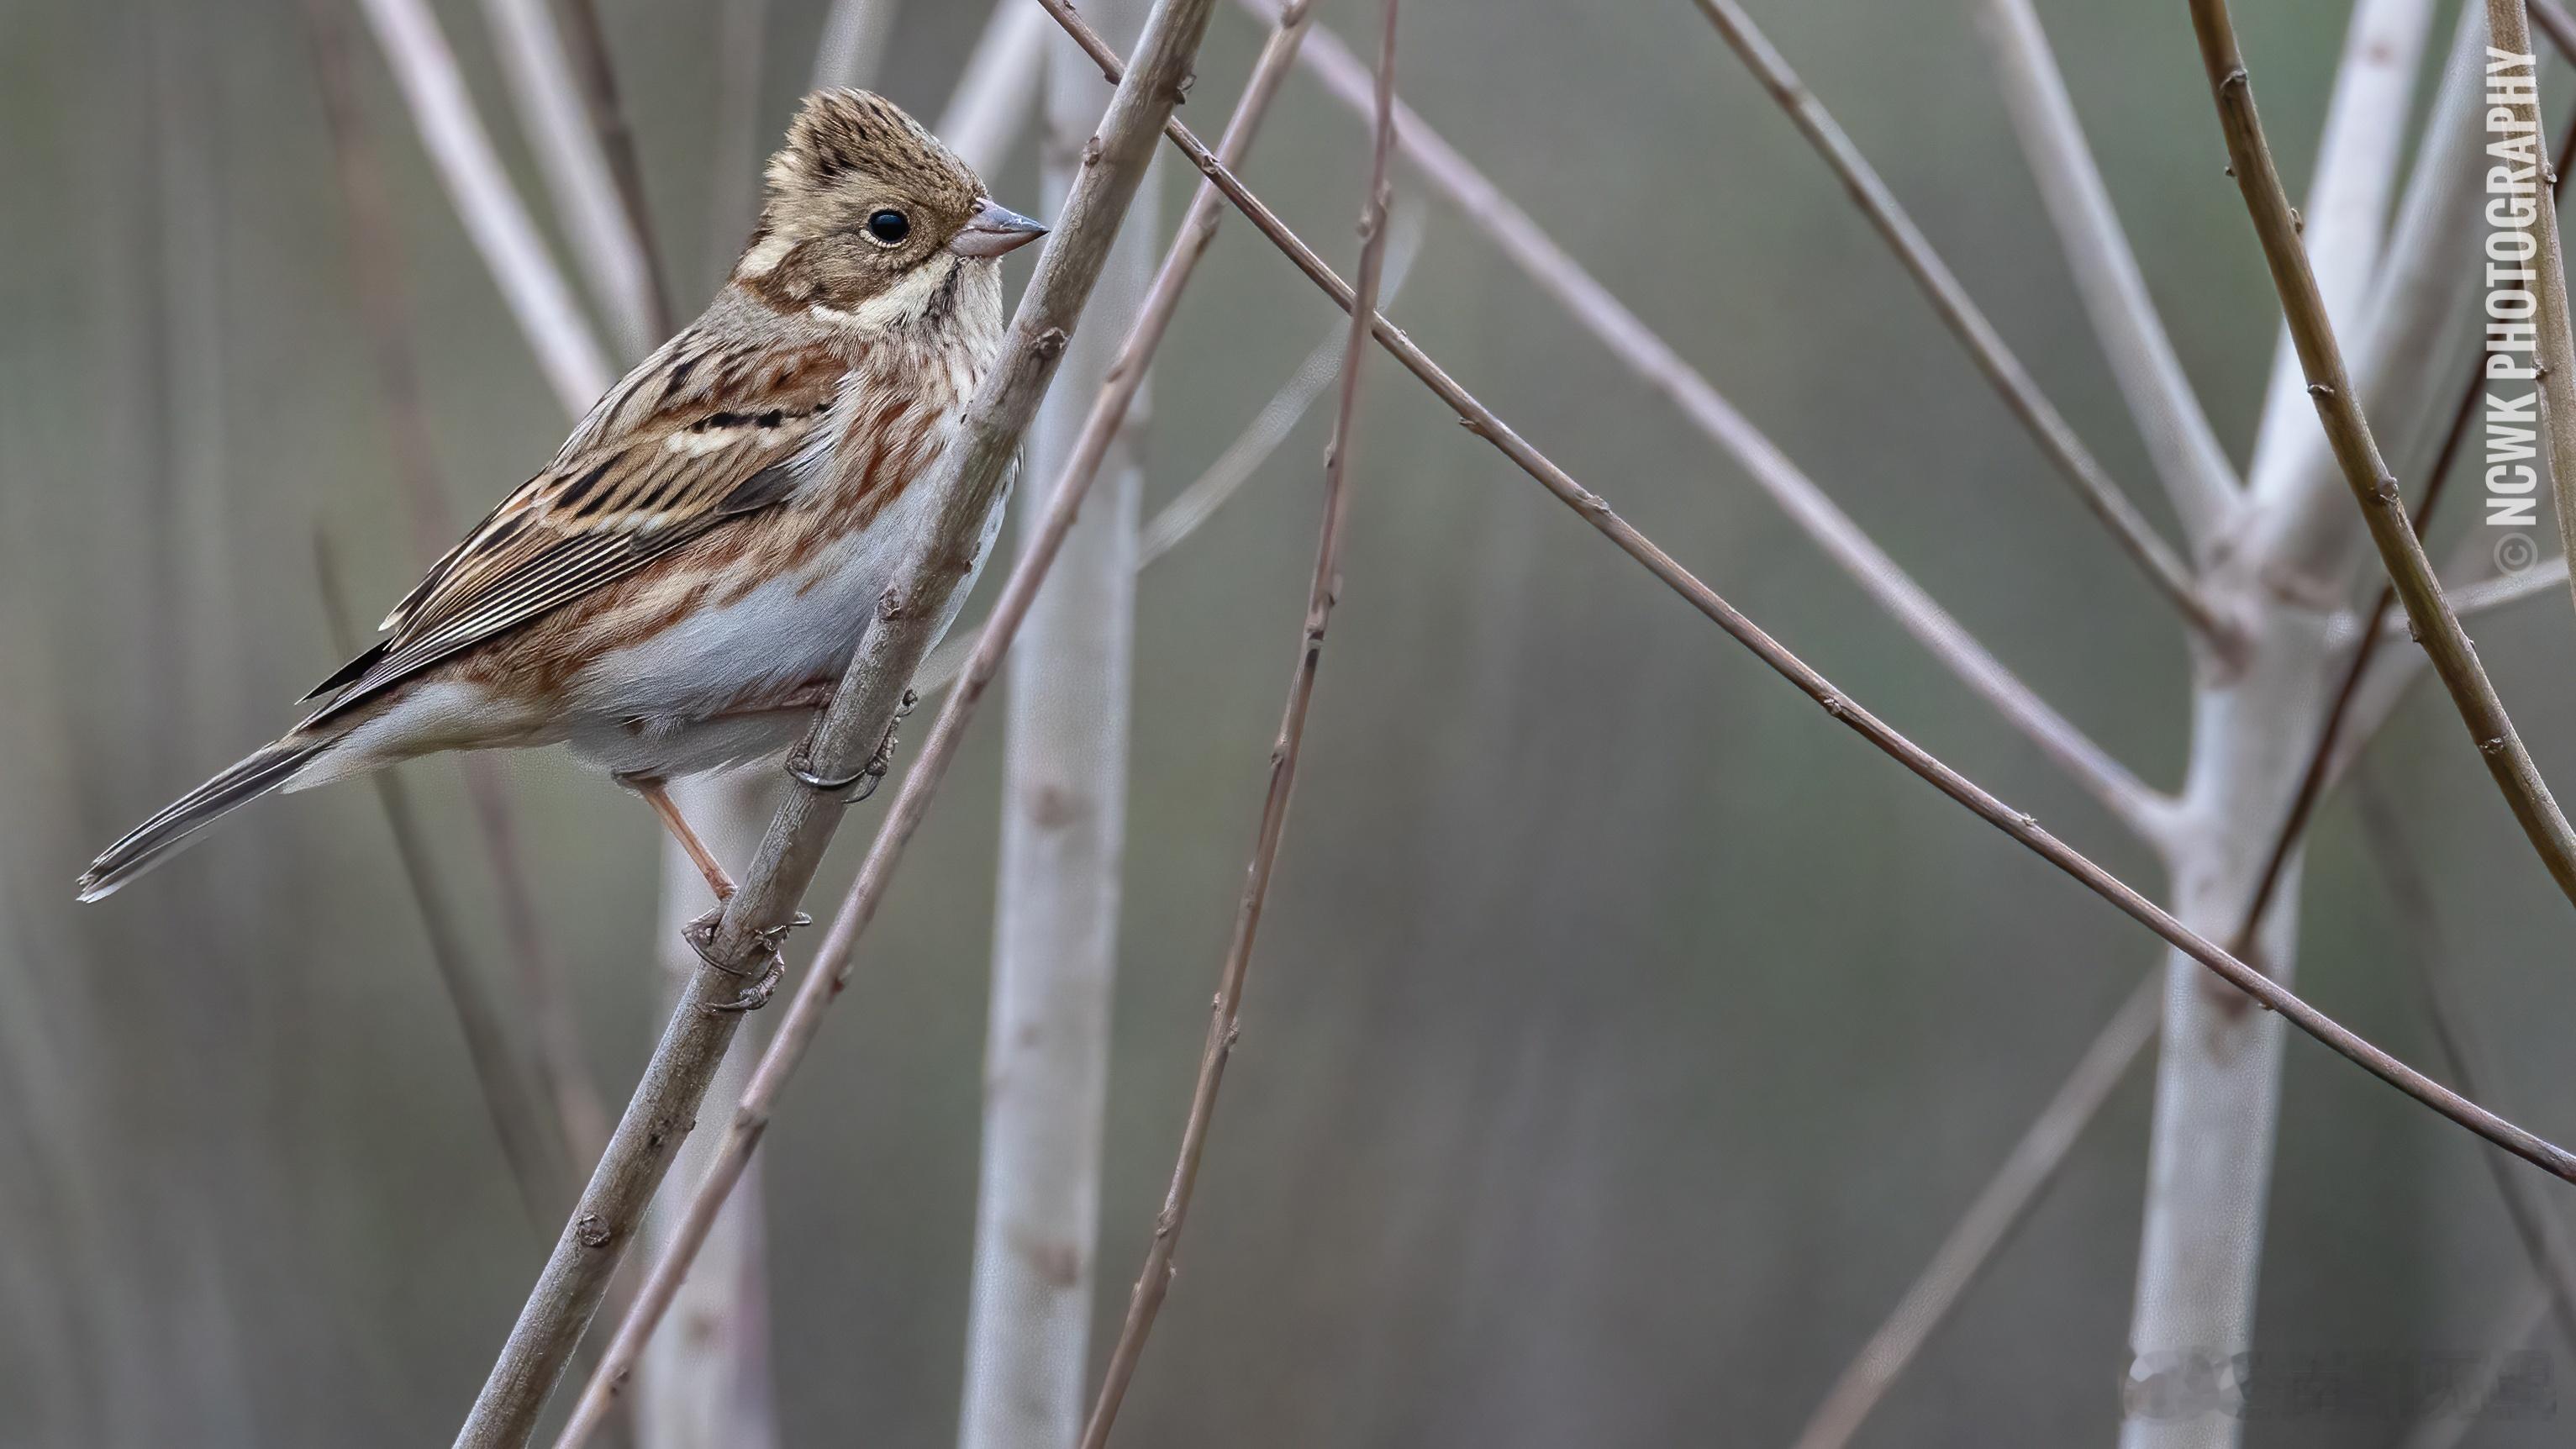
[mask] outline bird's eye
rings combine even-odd
[[[902,212],[889,209],[877,211],[869,217],[866,226],[871,237],[881,244],[890,247],[901,243],[909,233],[909,222]]]

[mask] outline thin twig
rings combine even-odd
[[[2350,489],[2420,640],[2518,822],[2563,892],[2576,902],[2576,836],[2548,790],[2441,588],[2361,410],[2264,135],[2225,0],[2188,0],[2238,185],[2254,222],[2322,421]]]
[[[1794,1449],[1841,1449],[2022,1221],[2062,1167],[2083,1131],[2159,1031],[2164,971],[2148,974],[2084,1051],[2069,1076],[1931,1256],[1924,1269],[1828,1391],[1795,1442]]]
[[[2298,843],[2339,759],[2339,745],[2361,685],[2386,634],[2376,629],[2361,630],[2280,829],[2275,832],[2235,942],[2240,953],[2249,945],[2284,872],[2289,855]],[[2472,355],[2463,386],[2409,522],[2419,539],[2443,494],[2486,387],[2484,354]],[[2564,192],[2563,176],[2576,152],[2576,125],[2571,125],[2569,139],[2563,146],[2551,184],[2553,202]],[[2396,601],[2394,582],[2383,580],[2367,618],[2375,620],[2388,612]],[[2452,605],[2455,617],[2468,611],[2456,600]]]
[[[2576,334],[2571,334],[2569,298],[2555,207],[2508,195],[2491,202],[2487,216],[2518,223],[2527,208],[2530,239],[2536,243],[2537,255],[2520,259],[2520,268],[2536,306],[2536,351],[2513,376],[2528,380],[2535,370],[2540,416],[2563,553],[2576,554]],[[2509,186],[2514,172],[2512,148],[2518,145],[2531,165],[2547,157],[2539,99],[2539,76],[2525,0],[2486,0],[2491,35],[2487,78],[2489,103],[2509,113],[2524,137],[2503,136],[2489,146]],[[2518,194],[2536,191],[2529,177],[2519,183]],[[2490,112],[2489,130],[2499,130],[2497,118]],[[2510,363],[2509,353],[2496,353],[2495,361]],[[2489,264],[2490,286],[2500,268]],[[2555,173],[2538,180],[2554,187]],[[2509,278],[2514,267],[2501,268]]]
[[[1372,331],[1383,347],[1455,411],[1469,431],[1484,439],[1664,584],[1869,743],[2177,948],[2325,1045],[2439,1114],[2557,1176],[2576,1182],[2576,1157],[2433,1081],[2336,1022],[2279,983],[2189,929],[2146,897],[1877,718],[1728,603],[1471,395],[1381,313],[1372,319]],[[1344,309],[1351,307],[1352,289],[1184,125],[1172,119],[1165,134],[1297,268]],[[1065,0],[1039,0],[1059,24],[1081,41],[1108,77],[1122,73],[1117,60]]]
[[[2331,316],[2355,338],[2356,365],[2363,345],[2359,340],[2383,276],[2382,258],[2390,239],[2390,204],[2406,143],[2413,91],[2435,0],[2358,0],[2353,4],[2313,154],[2302,209],[2302,240]],[[2266,513],[2286,495],[2323,494],[2345,540],[2353,534],[2332,468],[2309,466],[2322,440],[2308,405],[2296,347],[2285,325],[2279,326],[2244,477],[2251,510]]]
[[[1152,155],[1153,134],[1179,100],[1213,0],[1158,0],[1139,40],[1136,74],[1113,98],[995,364],[925,486],[941,505],[929,561],[944,571],[902,618],[935,617],[962,571],[979,532]],[[871,913],[926,806],[958,734],[1051,561],[1119,421],[1096,407],[1074,457],[1086,474],[1070,474],[1054,488],[1046,527],[1028,542],[995,609],[977,671],[944,703],[928,743],[910,771],[823,948],[755,1071],[701,1182],[556,1443],[570,1449],[596,1430],[762,1134],[784,1080],[811,1045],[823,1012],[846,983],[851,941],[864,922],[852,906],[864,898]],[[819,730],[840,759],[856,765],[858,734],[841,725],[873,654],[886,663],[867,713],[879,736],[892,715],[895,692],[913,676],[928,648],[927,629],[907,630],[900,650],[880,650],[886,619],[883,613]],[[777,845],[800,834],[790,817],[817,797],[837,808],[838,797],[793,791],[742,890],[729,902],[716,938],[741,962],[758,939],[735,931],[737,908],[766,885]],[[1120,415],[1144,368],[1113,366],[1111,376],[1125,396],[1102,398]],[[672,1029],[714,1030],[684,1017],[708,995],[710,972],[702,972]],[[784,924],[793,894],[751,920],[762,930]],[[799,854],[798,893],[809,878],[824,839]],[[1137,328],[1167,324],[1150,299]],[[705,1084],[701,1075],[689,1098],[692,1109]]]
[[[2215,613],[2188,566],[2135,507],[2034,380],[1859,149],[1735,0],[1694,0],[1712,25],[1822,158],[1928,300],[1938,316],[2086,508],[2110,531],[2114,540],[2203,641],[2227,654],[2233,632]]]
[[[1148,1249],[1079,1449],[1104,1449],[1172,1280],[1174,1256],[1192,1203],[1222,1080],[1237,1040],[1244,987],[1284,833],[1325,638],[1342,585],[1339,550],[1347,522],[1349,473],[1363,364],[1369,353],[1369,323],[1376,313],[1387,244],[1388,171],[1393,148],[1398,0],[1382,0],[1378,61],[1374,77],[1371,170],[1358,225],[1362,241],[1354,300],[1341,359],[1336,415],[1328,447],[1318,544],[1303,626],[1289,677],[1279,734],[1271,752],[1268,785],[1169,1187],[1151,1230]]]
[[[2236,475],[2163,329],[2044,34],[2027,0],[1990,0],[1981,13],[1996,56],[2005,100],[2092,323],[2158,474],[2196,548],[2222,533],[2241,498]]]
[[[640,357],[667,335],[669,319],[660,302],[661,289],[647,260],[640,216],[627,208],[549,0],[483,0],[483,8],[521,126],[546,180],[548,196],[575,255],[581,259],[593,294],[611,318],[624,358]]]
[[[1893,619],[2132,830],[2147,839],[2163,836],[2171,804],[2037,695],[1941,606],[1744,415],[1417,114],[1399,100],[1396,119],[1398,149],[1431,186],[1476,222],[1482,232],[1641,379],[1666,396],[1697,429],[1729,454],[1796,524]],[[1365,114],[1369,72],[1327,28],[1318,24],[1303,56],[1304,63],[1344,105]],[[1274,14],[1271,0],[1241,0],[1255,14]]]
[[[2405,824],[2377,780],[2365,769],[2354,791],[2364,825],[2364,838],[2388,895],[2438,1049],[2464,1090],[2489,1094],[2497,1082],[2471,1029],[2462,989],[2439,931],[2431,890],[2408,843]],[[2548,1291],[2562,1333],[2571,1348],[2576,1348],[2576,1262],[2553,1204],[2538,1185],[2490,1154],[2481,1153],[2536,1278]]]
[[[492,147],[449,48],[424,0],[359,0],[404,96],[416,127],[459,216],[502,291],[547,380],[567,411],[585,413],[612,379],[603,354]]]

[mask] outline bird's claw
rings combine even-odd
[[[800,910],[783,923],[754,932],[751,939],[760,947],[761,963],[757,969],[740,968],[720,958],[715,949],[715,936],[723,915],[721,906],[691,921],[682,931],[683,939],[707,966],[715,970],[751,983],[731,1000],[707,1005],[707,1011],[725,1013],[756,1010],[765,1005],[783,978],[786,967],[780,944],[793,929],[812,924],[813,918]]]
[[[783,957],[773,951],[769,956],[767,969],[740,993],[728,1001],[708,1004],[704,1009],[711,1013],[729,1014],[757,1010],[765,1007],[786,972]]]
[[[906,688],[889,723],[882,741],[869,760],[853,773],[837,778],[821,776],[813,767],[810,752],[811,740],[800,743],[784,765],[791,777],[813,789],[826,793],[853,791],[842,803],[854,805],[871,798],[891,769],[900,722],[910,715],[918,703],[918,694]]]

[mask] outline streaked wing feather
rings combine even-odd
[[[828,418],[846,362],[828,351],[711,358],[707,349],[685,350],[685,334],[604,398],[547,470],[518,489],[433,568],[385,622],[390,636],[325,680],[313,693],[341,692],[307,722],[319,721],[460,652],[627,576],[694,538],[791,497],[814,451],[829,438]],[[683,360],[701,384],[679,400],[642,394],[670,391],[670,368]]]

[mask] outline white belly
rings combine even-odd
[[[837,679],[847,666],[885,589],[928,521],[928,502],[915,490],[796,576],[773,580],[724,605],[704,608],[648,640],[592,661],[572,682],[568,742],[577,755],[612,771],[674,778],[758,759],[786,750],[809,728],[814,711],[803,709],[745,716],[740,702],[783,695],[814,679]],[[932,636],[933,642],[952,624],[994,544],[1004,507],[999,497],[985,522],[968,576],[952,594]]]

